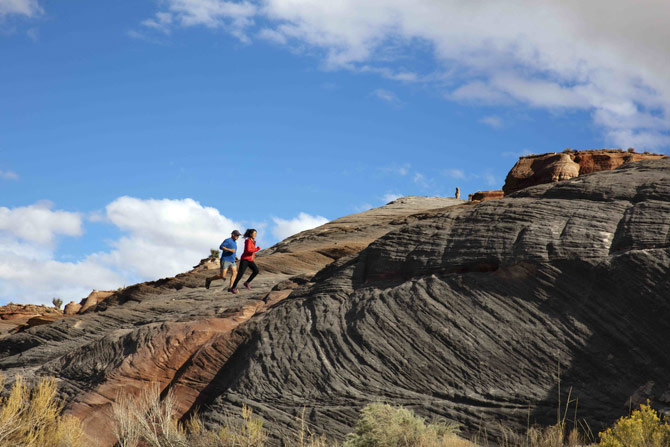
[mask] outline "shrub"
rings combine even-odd
[[[52,299],[52,302],[54,306],[56,309],[60,309],[63,303],[62,299],[56,297]]]
[[[362,411],[355,428],[355,432],[348,435],[344,447],[435,447],[466,446],[472,444],[456,436],[457,428],[455,424],[435,423],[427,424],[423,418],[414,415],[413,411],[403,408],[395,408],[389,405],[376,403],[366,406]]]
[[[634,410],[630,416],[620,418],[613,427],[606,430],[600,434],[600,447],[665,447],[670,445],[670,426],[666,423],[662,423],[656,411],[652,409],[647,400],[647,405],[642,404],[639,410]]]
[[[61,416],[62,405],[57,398],[57,390],[54,378],[41,378],[34,388],[30,389],[21,377],[17,377],[7,397],[0,399],[0,447],[84,447],[88,445],[80,425],[80,421],[72,416]],[[0,390],[4,388],[4,380],[0,375]]]
[[[210,249],[210,258],[218,258],[220,255],[220,251],[217,249]]]
[[[161,400],[158,384],[153,384],[149,389],[142,391],[139,396],[118,396],[112,407],[113,419],[115,423],[115,433],[119,447],[135,447],[139,446],[164,447],[264,447],[266,440],[266,436],[261,419],[253,416],[252,410],[244,405],[242,409],[242,422],[229,422],[217,430],[207,430],[197,415],[193,415],[184,425],[177,419],[176,400],[171,391]]]

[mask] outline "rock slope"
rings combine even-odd
[[[595,432],[627,412],[630,406],[649,396],[662,411],[670,409],[670,355],[665,348],[670,329],[670,231],[670,159],[627,164],[618,169],[525,189],[509,198],[424,213],[382,237],[355,256],[340,259],[317,274],[312,283],[295,290],[290,297],[238,330],[241,342],[198,403],[202,416],[219,423],[223,414],[247,403],[261,413],[276,434],[305,406],[310,422],[334,437],[345,435],[363,404],[380,400],[411,407],[421,414],[454,419],[473,431],[483,424],[493,433],[498,422],[521,429],[528,422],[555,423],[558,401],[557,378],[560,373],[562,406],[570,398],[579,400],[578,418],[585,418]]]
[[[340,257],[354,254],[385,233],[406,223],[414,214],[464,203],[455,199],[420,197],[409,197],[397,200],[383,207],[338,219],[313,230],[298,234],[256,255],[262,274],[255,280],[251,291],[244,290],[237,296],[226,293],[221,281],[214,282],[210,290],[204,289],[204,279],[218,268],[218,262],[206,259],[191,271],[174,277],[131,286],[91,305],[80,315],[75,314],[56,322],[0,338],[0,370],[6,375],[52,375],[60,379],[61,392],[68,404],[67,411],[81,418],[88,433],[101,447],[115,442],[109,419],[110,404],[121,394],[138,392],[152,382],[158,383],[162,390],[174,390],[183,414],[208,394],[221,369],[243,339],[236,330],[277,302],[287,297],[293,289],[306,282],[319,270]]]
[[[455,420],[472,432],[483,426],[493,435],[500,423],[521,429],[530,422],[555,423],[557,403],[578,398],[578,415],[596,432],[648,396],[660,410],[670,411],[670,356],[665,347],[670,331],[670,227],[670,159],[626,163],[616,169],[527,188],[502,199],[467,204],[451,199],[404,198],[379,209],[343,218],[291,238],[264,252],[258,261],[264,272],[253,289],[234,296],[224,293],[220,282],[208,291],[201,286],[212,264],[206,261],[187,274],[121,290],[87,312],[1,339],[0,368],[7,373],[48,374],[58,376],[69,411],[85,419],[89,433],[108,446],[113,442],[107,410],[119,393],[133,392],[154,381],[177,394],[184,416],[197,408],[208,424],[219,423],[245,403],[266,420],[266,427],[279,440],[303,410],[313,429],[339,439],[352,427],[359,410],[368,403],[380,400],[412,408],[420,414]]]

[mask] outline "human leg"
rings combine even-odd
[[[242,259],[240,262],[240,267],[234,282],[232,286],[233,289],[237,288],[237,286],[242,276],[245,272],[249,263],[249,261]]]
[[[248,267],[251,269],[252,273],[245,283],[244,283],[247,288],[250,288],[249,285],[254,278],[258,275],[259,271],[259,270],[255,262],[251,261],[248,262]]]
[[[235,288],[233,286],[234,281],[237,275],[237,268],[234,263],[229,269],[231,273],[230,282],[230,288],[233,293],[237,293]]]
[[[211,282],[215,280],[224,278],[224,274],[223,261],[220,261],[220,266],[219,273],[213,276],[209,277],[206,278],[205,285],[206,288],[209,289]]]

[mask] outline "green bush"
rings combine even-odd
[[[470,443],[456,436],[457,426],[453,424],[435,423],[426,423],[424,419],[414,415],[413,411],[403,408],[395,408],[389,405],[377,403],[366,406],[362,411],[355,428],[355,432],[348,435],[344,447],[451,447],[472,445]]]
[[[60,309],[63,303],[62,299],[55,297],[52,301],[53,304],[56,309]]]
[[[606,430],[600,434],[600,447],[666,447],[670,445],[670,425],[661,421],[656,411],[652,409],[647,400],[647,405],[641,405],[639,410],[634,410],[630,416],[620,418],[613,427]]]

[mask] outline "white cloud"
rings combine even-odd
[[[144,26],[167,34],[173,26],[177,25],[185,27],[202,26],[209,28],[221,28],[226,30],[243,42],[248,42],[249,38],[244,31],[254,24],[254,18],[258,11],[257,6],[250,2],[246,1],[239,2],[218,0],[166,0],[161,3],[165,5],[166,10],[159,11],[155,16],[142,22]]]
[[[217,248],[221,241],[235,229],[244,230],[239,224],[223,216],[214,208],[204,207],[192,199],[174,200],[144,200],[131,197],[120,197],[106,207],[106,219],[128,234],[114,243],[114,250],[109,253],[102,253],[97,255],[101,262],[106,263],[117,269],[129,271],[144,278],[151,278],[174,275],[189,269],[196,262],[208,254],[210,248]]]
[[[416,172],[413,178],[413,182],[425,188],[429,186],[429,182],[423,174]]]
[[[11,171],[6,171],[0,170],[0,178],[10,180],[18,180],[19,178],[19,176],[15,173]]]
[[[216,209],[203,206],[191,199],[175,200],[145,200],[129,197],[121,197],[106,206],[104,213],[91,213],[90,220],[94,222],[105,222],[115,225],[124,235],[112,243],[110,249],[91,254],[77,262],[64,262],[57,260],[54,252],[58,235],[79,236],[83,234],[81,214],[55,210],[49,202],[11,209],[0,207],[0,296],[16,302],[49,303],[54,295],[68,300],[84,298],[92,289],[113,289],[122,285],[174,275],[188,270],[204,257],[235,229],[245,230],[239,224],[221,215]]]
[[[670,58],[668,53],[670,2],[657,0],[641,3],[634,0],[549,0],[538,2],[523,0],[465,2],[461,0],[415,0],[381,0],[324,2],[320,0],[260,0],[236,2],[217,0],[165,0],[162,12],[171,13],[179,26],[228,27],[234,34],[241,35],[253,30],[256,20],[263,23],[260,36],[294,48],[311,48],[319,50],[310,54],[322,54],[325,68],[377,73],[386,78],[409,82],[433,82],[451,100],[508,105],[514,104],[538,108],[592,111],[607,140],[625,147],[636,141],[654,147],[668,147],[667,137],[670,127]],[[410,65],[417,46],[427,50],[438,67],[425,74]]]
[[[390,91],[382,89],[376,89],[370,94],[373,96],[386,102],[390,104],[396,105],[400,104],[400,101],[396,94]]]
[[[281,33],[269,28],[264,28],[259,31],[258,36],[262,39],[272,42],[280,44],[286,44],[287,40],[285,36]]]
[[[494,129],[500,129],[504,127],[503,121],[500,117],[493,115],[489,116],[487,116],[480,119],[480,122],[489,126],[493,128]]]
[[[155,18],[147,19],[141,22],[144,26],[155,29],[162,32],[166,34],[170,34],[170,27],[173,22],[173,17],[171,13],[162,12],[158,12],[155,14]]]
[[[399,198],[404,197],[404,195],[400,194],[391,193],[387,193],[382,197],[382,201],[387,204],[390,202],[397,200]]]
[[[5,232],[9,235],[27,241],[42,244],[53,244],[54,237],[59,234],[71,236],[78,236],[82,234],[82,220],[80,214],[63,211],[52,211],[53,204],[47,202],[41,202],[30,206],[14,208],[0,207],[0,232]]]
[[[309,229],[315,228],[328,222],[327,218],[320,216],[313,216],[303,212],[300,212],[298,216],[290,220],[273,217],[272,220],[274,221],[275,225],[271,233],[280,241],[290,236]]]
[[[92,289],[104,290],[114,289],[127,283],[124,276],[89,258],[79,262],[61,262],[51,259],[32,259],[23,252],[21,254],[9,253],[0,244],[0,296],[17,303],[50,304],[53,297],[60,297],[66,302],[73,300],[77,301],[90,293]]]
[[[42,13],[42,10],[37,1],[38,0],[0,0],[0,18],[6,15],[22,15],[28,17],[34,17]]]

